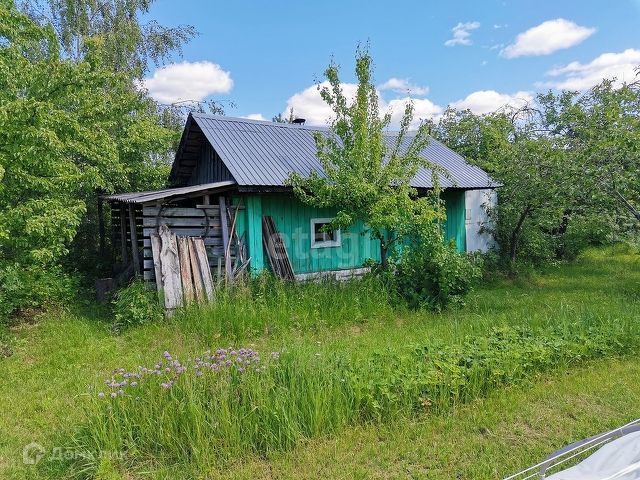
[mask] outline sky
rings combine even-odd
[[[604,78],[616,77],[628,81],[634,78],[634,68],[640,64],[640,0],[510,0],[388,1],[226,0],[156,0],[146,17],[165,25],[191,24],[200,34],[185,46],[182,56],[151,70],[143,84],[160,103],[210,99],[223,103],[226,115],[268,120],[293,108],[296,117],[306,118],[308,124],[324,124],[330,113],[315,88],[331,60],[339,64],[344,91],[348,95],[355,89],[353,72],[356,47],[367,42],[375,64],[374,74],[382,110],[391,112],[397,121],[409,98],[414,102],[416,119],[437,118],[447,106],[470,109],[476,113],[486,113],[504,106],[531,102],[536,92],[567,89],[584,91]]]

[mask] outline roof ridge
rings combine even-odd
[[[242,117],[236,117],[224,115],[210,114],[195,112],[190,112],[190,116],[227,122],[231,123],[236,122],[261,125],[296,130],[325,131],[330,131],[330,126],[308,125],[303,125],[293,124],[286,122],[276,122],[268,120],[259,120]],[[388,130],[383,133],[386,135],[394,136],[399,133],[399,131],[393,130]],[[415,136],[417,130],[407,130],[404,135],[411,136]]]
[[[237,122],[262,125],[275,127],[292,129],[297,130],[301,129],[308,130],[329,130],[329,127],[325,126],[297,125],[286,123],[275,122],[267,120],[262,120],[250,119],[242,117],[235,117],[224,115],[219,115],[200,113],[190,113],[191,116],[207,119],[217,120],[231,123],[232,122]]]

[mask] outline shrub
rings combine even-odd
[[[400,259],[395,266],[394,285],[399,296],[404,299],[411,308],[417,308],[426,307],[437,310],[441,310],[451,304],[463,304],[465,295],[470,291],[474,283],[480,276],[481,270],[471,256],[457,252],[453,243],[445,244],[438,242],[430,246],[411,246],[402,253]]]
[[[0,264],[0,322],[6,322],[13,316],[33,310],[40,309],[50,305],[58,305],[72,298],[79,285],[75,278],[64,273],[61,268],[57,267],[44,268],[40,267],[25,267],[17,263]]]
[[[163,318],[163,311],[158,299],[156,292],[152,290],[148,284],[140,280],[134,280],[126,287],[118,291],[115,295],[112,303],[114,311],[114,329],[117,331],[133,326],[160,320]]]

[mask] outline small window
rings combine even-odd
[[[471,209],[466,209],[465,216],[466,223],[471,223],[472,219],[472,214]]]
[[[332,218],[318,218],[311,220],[311,248],[337,247],[341,245],[341,234],[340,229],[333,230],[329,228]]]

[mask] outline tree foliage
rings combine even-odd
[[[177,131],[162,125],[159,119],[157,105],[133,87],[130,73],[116,71],[106,63],[102,42],[85,39],[83,59],[76,61],[68,58],[61,52],[59,40],[53,27],[40,25],[6,1],[0,16],[0,269],[51,269],[64,260],[74,240],[78,242],[78,231],[88,233],[95,222],[88,221],[87,208],[94,208],[99,193],[158,187],[164,182],[168,169],[167,156],[177,138]],[[81,265],[83,258],[77,255],[73,260],[76,267]],[[92,236],[91,244],[95,250],[97,236]]]
[[[499,190],[497,206],[489,212],[493,219],[492,229],[504,257],[512,264],[519,258],[535,262],[556,258],[570,258],[591,242],[603,240],[615,227],[615,221],[623,212],[630,213],[640,222],[637,205],[640,198],[640,185],[637,174],[640,168],[640,92],[637,83],[619,85],[613,80],[605,80],[586,92],[549,92],[538,95],[535,103],[518,109],[507,109],[481,116],[465,111],[448,110],[434,129],[434,134],[455,150],[486,170],[503,185]]]
[[[380,115],[378,94],[372,79],[372,60],[367,51],[358,50],[355,71],[358,83],[356,95],[352,102],[344,94],[339,77],[339,68],[333,63],[324,71],[328,86],[317,85],[321,96],[334,112],[327,132],[315,132],[317,153],[323,172],[312,171],[306,176],[292,174],[288,180],[301,200],[316,207],[335,207],[337,211],[332,228],[345,228],[358,220],[364,221],[369,228],[372,236],[380,241],[382,264],[386,265],[389,250],[394,243],[410,235],[419,235],[430,238],[438,235],[437,222],[445,217],[438,199],[439,188],[437,172],[441,170],[419,154],[429,142],[428,126],[424,123],[414,132],[408,132],[413,118],[413,104],[407,103],[398,131],[391,135],[387,131],[391,121],[390,113]],[[428,195],[420,196],[410,182],[421,167],[432,168],[434,188]]]
[[[192,26],[182,25],[175,27],[162,26],[155,21],[142,22],[140,17],[148,13],[154,0],[24,0],[23,5],[24,11],[41,24],[50,26],[54,29],[61,53],[66,57],[75,61],[81,61],[94,52],[93,44],[98,41],[101,45],[102,61],[113,70],[140,78],[148,71],[150,63],[160,64],[174,54],[181,51],[182,45],[195,36],[196,32]]]

